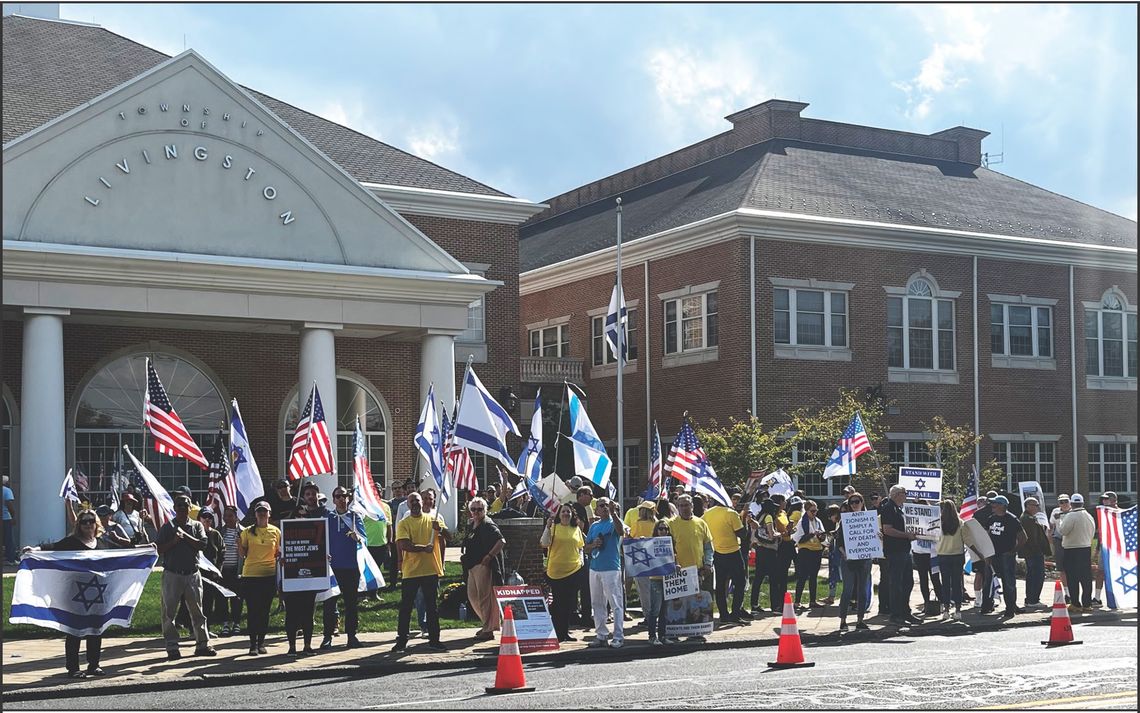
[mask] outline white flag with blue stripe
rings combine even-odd
[[[380,568],[366,547],[358,541],[357,546],[357,567],[360,574],[357,590],[359,592],[374,592],[385,586],[385,581]],[[335,596],[339,596],[341,592],[335,576],[330,574],[329,578],[330,588],[316,595],[315,602],[322,602]]]
[[[523,478],[512,493],[511,499],[517,497],[528,489],[527,483],[538,483],[541,478],[543,440],[543,419],[541,397],[541,389],[535,397],[534,409],[530,429],[530,434],[525,447],[518,460],[517,469]]]
[[[509,433],[521,437],[518,427],[509,414],[490,394],[478,378],[473,369],[468,369],[461,393],[459,408],[454,427],[453,443],[488,455],[500,461],[510,473],[518,474],[515,461],[508,452],[505,436]]]
[[[81,502],[79,495],[78,495],[71,469],[69,469],[61,486],[59,497],[77,503]]]
[[[619,282],[615,282],[605,321],[604,337],[615,360],[623,366],[628,362],[628,346],[627,341],[628,331],[628,315],[623,291]]]
[[[434,481],[441,502],[445,503],[449,500],[452,489],[445,473],[443,458],[443,435],[435,409],[434,384],[430,384],[414,436],[414,445],[428,465],[428,470]]]
[[[577,394],[567,384],[568,400],[570,415],[571,433],[576,475],[588,478],[599,487],[605,488],[609,482],[612,463]]]
[[[150,547],[118,550],[65,551],[31,551],[22,558],[13,590],[10,623],[35,625],[77,636],[101,635],[112,625],[128,627],[148,576],[157,560],[156,550]]]
[[[233,398],[230,434],[230,448],[231,470],[235,478],[237,507],[239,518],[244,518],[251,504],[255,499],[264,495],[263,483],[249,443],[236,399]]]

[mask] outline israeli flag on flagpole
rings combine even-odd
[[[129,628],[135,608],[151,570],[157,561],[157,552],[151,547],[117,550],[65,551],[30,551],[22,558],[13,590],[10,623],[34,625],[81,637],[103,634],[112,624]]]
[[[568,400],[570,414],[571,434],[576,474],[588,478],[599,487],[606,488],[609,483],[612,463],[578,396],[567,384]]]
[[[362,542],[357,542],[357,563],[360,574],[357,592],[374,592],[385,586],[385,581],[379,566]],[[333,597],[340,595],[341,591],[334,574],[329,576],[330,588],[316,595],[315,602],[322,602]]]
[[[422,408],[413,440],[416,448],[426,461],[430,473],[436,484],[441,502],[445,503],[449,500],[452,490],[449,482],[445,475],[443,457],[443,438],[435,408],[434,384],[429,384],[426,400]]]
[[[239,519],[244,518],[251,504],[255,499],[264,495],[264,489],[261,477],[249,443],[236,399],[233,398],[230,435],[230,448],[231,470],[235,478],[237,492],[236,503]]]
[[[621,366],[625,366],[628,360],[627,330],[628,317],[624,294],[619,282],[615,282],[605,321],[605,339],[615,360],[620,362]],[[619,339],[620,341],[620,356],[619,353]]]
[[[509,414],[489,393],[471,368],[467,372],[460,397],[459,407],[454,426],[453,443],[490,456],[501,462],[509,472],[518,475],[515,459],[510,456],[506,442],[507,432],[521,437],[518,427]]]

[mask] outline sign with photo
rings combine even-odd
[[[917,539],[935,542],[941,539],[941,514],[940,507],[936,505],[923,505],[912,503],[904,503],[902,507],[905,531],[916,535]]]
[[[539,651],[559,651],[559,645],[542,588],[534,586],[505,586],[494,588],[497,603],[502,614],[507,605],[511,607],[519,649],[522,654]]]
[[[311,591],[323,591],[329,588],[329,578],[330,574],[328,557],[329,551],[327,521],[323,518],[282,519],[280,526],[282,535],[281,552],[282,592]]]
[[[1019,482],[1018,485],[1022,506],[1024,511],[1025,500],[1030,497],[1036,498],[1039,506],[1043,512],[1045,503],[1043,490],[1040,484],[1036,481],[1027,481],[1023,482]]]
[[[694,566],[676,569],[674,573],[663,576],[664,601],[667,601],[696,594],[700,591],[699,584],[698,568]]]
[[[942,487],[942,470],[934,468],[899,467],[899,484],[906,488],[908,498],[914,500],[926,500],[936,502],[941,499]]]
[[[841,521],[847,560],[866,560],[884,557],[880,533],[878,513],[874,511],[841,512]]]
[[[665,602],[662,614],[664,621],[664,632],[667,637],[707,636],[713,632],[713,598],[711,593],[702,590],[693,595],[677,598]]]

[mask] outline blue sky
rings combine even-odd
[[[232,79],[520,197],[539,201],[729,129],[723,116],[773,97],[809,102],[807,117],[927,133],[962,124],[992,132],[982,150],[1005,157],[994,170],[1136,220],[1137,208],[1137,9],[1131,5],[438,5],[231,4],[63,5],[62,18],[92,22],[172,55],[192,47]]]

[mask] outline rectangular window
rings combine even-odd
[[[597,366],[616,363],[612,350],[605,339],[604,334],[606,315],[592,317],[591,324],[592,365]],[[627,309],[627,321],[626,340],[628,360],[635,361],[638,357],[638,349],[637,308]]]
[[[718,346],[718,326],[717,295],[716,291],[664,301],[665,354],[679,353]]]
[[[847,296],[845,292],[782,288],[776,288],[774,292],[775,343],[780,344],[847,347]]]
[[[1033,357],[1052,357],[1052,307],[1034,307],[999,303],[991,305],[991,345],[992,353],[998,355]]]
[[[569,325],[564,324],[540,329],[531,330],[529,334],[530,350],[530,356],[553,357],[569,357]]]
[[[888,457],[892,468],[905,467],[938,467],[937,458],[933,458],[925,441],[913,441],[891,440],[888,444]]]
[[[1037,481],[1046,493],[1055,493],[1055,444],[1051,442],[995,442],[994,447],[995,460],[1006,473],[1006,488],[1011,492],[1018,492],[1018,482]]]
[[[826,446],[822,443],[813,441],[803,441],[794,446],[791,453],[792,471],[797,487],[803,490],[806,496],[813,498],[840,497],[843,489],[849,482],[849,476],[839,476],[829,479],[823,479],[822,474],[826,461],[830,454],[832,446]]]
[[[468,305],[468,312],[467,329],[457,336],[457,341],[468,342],[481,343],[485,341],[485,314],[484,310],[485,296],[481,297]]]
[[[954,370],[954,302],[950,300],[935,300],[930,297],[887,297],[887,334],[888,366],[910,369]]]
[[[641,480],[640,445],[626,445],[622,467],[624,475],[623,485],[625,492],[621,494],[621,500],[634,497],[643,492],[645,485]],[[606,445],[606,451],[613,464],[613,469],[611,473],[611,481],[615,488],[618,484],[617,469],[618,460],[617,456],[616,445]]]
[[[1091,490],[1099,487],[1099,492],[1111,491],[1119,493],[1135,493],[1137,468],[1137,445],[1133,443],[1097,443],[1088,443],[1089,465],[1089,481]]]
[[[1132,313],[1127,314],[1117,310],[1085,310],[1085,324],[1087,373],[1091,375],[1135,378],[1137,374],[1137,335],[1136,314]]]

